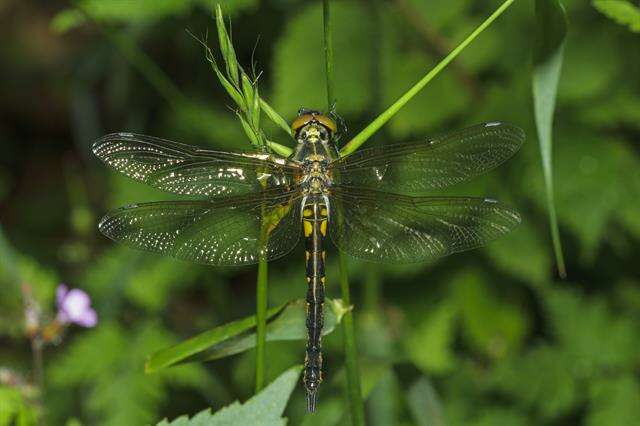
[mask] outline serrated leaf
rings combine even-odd
[[[201,366],[195,365],[184,366],[152,376],[145,375],[142,368],[146,354],[160,347],[170,345],[175,339],[155,323],[148,321],[132,329],[125,330],[115,323],[102,322],[99,326],[92,330],[84,332],[67,345],[63,355],[47,365],[48,383],[60,390],[81,386],[86,389],[85,409],[105,425],[147,424],[153,420],[154,414],[167,394],[168,385],[178,385],[201,388],[207,383],[208,377]]]
[[[181,363],[202,360],[213,360],[239,353],[255,347],[255,333],[246,334],[256,325],[255,315],[246,318],[229,323],[200,334],[177,345],[162,350],[150,356],[145,366],[145,372],[150,373]],[[268,321],[266,341],[298,340],[306,338],[305,320],[306,312],[306,303],[302,300],[297,300],[272,309],[267,314]],[[325,322],[323,333],[328,334],[332,332],[348,310],[340,300],[327,300],[326,305],[330,309],[326,309]]]
[[[555,206],[553,183],[552,146],[553,120],[557,90],[561,69],[564,51],[564,41],[567,29],[565,10],[558,0],[535,0],[537,36],[534,52],[534,65],[532,79],[532,84],[534,103],[534,115],[541,153],[547,197],[547,207],[549,212],[551,232],[558,270],[561,277],[566,275]]]
[[[630,367],[635,363],[640,346],[637,337],[637,325],[628,317],[619,315],[611,311],[604,300],[596,298],[587,298],[577,291],[565,289],[561,290],[546,290],[544,298],[546,312],[551,327],[557,339],[569,356],[576,360],[574,371],[581,376],[589,376],[598,369],[605,368],[609,369]]]
[[[640,8],[626,0],[596,0],[591,3],[596,9],[609,18],[621,25],[627,26],[631,32],[640,32]]]
[[[523,356],[500,364],[490,379],[495,388],[516,399],[520,404],[529,409],[534,409],[546,418],[555,418],[571,411],[579,402],[579,394],[577,384],[572,374],[573,361],[557,348],[548,345],[544,345],[531,350]]]
[[[245,425],[278,426],[285,426],[287,421],[282,415],[290,396],[297,383],[301,371],[301,367],[293,367],[285,372],[260,392],[243,404],[236,402],[212,414],[209,409],[200,412],[190,419],[186,416],[182,416],[170,422],[166,420],[161,421],[157,426],[222,426]]]

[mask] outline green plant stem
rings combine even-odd
[[[343,342],[347,375],[347,389],[352,425],[357,426],[364,426],[364,407],[362,395],[356,343],[352,309],[345,314],[342,324]],[[335,108],[333,66],[332,30],[329,0],[323,0],[323,13],[324,45],[326,72],[327,104],[327,110],[331,111]],[[339,251],[339,263],[341,296],[345,305],[351,307],[350,292],[347,269],[347,259],[343,253]]]
[[[34,336],[31,340],[32,355],[33,361],[33,380],[37,390],[37,395],[36,404],[41,411],[43,409],[43,405],[45,389],[44,384],[43,349],[43,344],[42,339],[38,336]],[[38,414],[37,424],[40,425],[44,424],[42,412]]]
[[[267,280],[268,270],[268,263],[265,258],[261,258],[258,265],[258,272],[256,288],[256,367],[255,390],[256,393],[263,389],[266,379],[266,333],[267,311],[267,292],[268,284]]]
[[[330,0],[323,0],[323,18],[324,40],[325,61],[326,71],[326,88],[327,94],[328,112],[332,109],[335,101],[334,94],[333,65],[333,54],[332,31],[332,27],[330,13]]]
[[[465,39],[440,62],[412,87],[351,140],[340,150],[340,155],[345,156],[354,152],[366,141],[395,115],[397,114],[402,107],[414,97],[454,59],[480,34],[512,4],[516,0],[507,0],[497,9]]]
[[[547,169],[545,169],[546,192],[552,239],[559,276],[564,280],[567,276],[566,268],[565,264],[557,219],[553,189],[553,180],[551,176],[547,177]]]
[[[347,389],[352,426],[364,426],[364,406],[361,388],[359,367],[354,325],[353,316],[353,311],[351,308],[344,316],[342,324],[343,338],[347,376]],[[339,266],[341,295],[345,306],[351,306],[349,284],[345,254],[339,253]]]

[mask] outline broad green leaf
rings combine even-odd
[[[518,278],[526,280],[534,284],[542,283],[549,278],[552,260],[538,232],[534,229],[534,225],[525,218],[524,223],[513,232],[501,239],[488,245],[484,250],[493,261],[496,266]]]
[[[640,167],[640,161],[629,144],[601,132],[561,129],[557,136],[566,143],[556,145],[554,156],[557,166],[555,175],[558,182],[563,182],[556,189],[557,204],[562,207],[559,212],[559,220],[568,229],[578,237],[581,261],[591,263],[601,247],[612,240],[612,223],[621,223],[630,234],[639,235],[640,229],[637,218],[639,209],[636,201],[640,195],[640,174],[632,172]],[[539,170],[534,164],[530,164],[524,180],[527,186],[523,188],[533,195],[535,200],[542,209],[545,203],[545,189],[539,177]]]
[[[401,412],[401,406],[403,393],[402,386],[398,378],[393,369],[389,368],[380,378],[368,398],[367,410],[368,414],[368,426],[386,426],[394,424]]]
[[[430,314],[425,317],[421,323],[411,334],[406,341],[406,348],[409,357],[414,364],[424,372],[442,373],[447,371],[452,368],[456,361],[452,346],[455,338],[456,308],[445,302],[440,304],[432,309]]]
[[[179,363],[200,360],[213,360],[239,353],[255,347],[255,333],[246,333],[253,329],[256,323],[255,316],[251,316],[218,327],[198,335],[179,344],[160,351],[150,356],[145,365],[145,372],[150,373]],[[306,338],[305,320],[306,310],[306,304],[302,299],[272,309],[268,312],[267,341],[297,340]],[[344,306],[340,300],[327,300],[326,304],[324,334],[331,333],[349,308]]]
[[[465,426],[492,426],[499,425],[520,426],[535,425],[530,419],[531,416],[521,410],[491,407],[487,407],[482,410],[480,414],[476,418],[470,419],[465,423]]]
[[[585,424],[588,426],[597,426],[620,425],[630,424],[631,419],[640,419],[640,388],[637,378],[631,374],[627,374],[620,377],[610,377],[594,380],[589,387],[589,403]]]
[[[621,315],[609,308],[604,300],[597,298],[588,298],[579,292],[572,290],[547,290],[544,296],[544,302],[550,326],[559,343],[567,354],[576,362],[573,370],[577,375],[589,377],[596,369],[620,369],[632,367],[636,361],[640,346],[637,336],[638,323],[629,317]]]
[[[65,345],[65,350],[60,357],[47,364],[48,384],[61,392],[68,392],[72,389],[82,388],[86,390],[85,409],[92,417],[100,419],[100,424],[113,426],[147,424],[151,423],[168,393],[168,388],[178,386],[199,389],[210,386],[209,377],[203,367],[195,364],[182,366],[174,370],[168,370],[153,376],[144,375],[142,368],[146,354],[173,343],[175,339],[154,322],[148,321],[133,328],[126,329],[112,322],[102,322],[97,328],[84,332]]]
[[[560,77],[564,47],[564,41],[567,29],[565,12],[559,0],[535,0],[537,36],[534,53],[533,84],[534,114],[540,147],[547,197],[547,207],[549,212],[551,232],[557,265],[560,276],[566,276],[566,271],[560,238],[554,199],[553,178],[552,150],[553,118],[558,84]]]
[[[300,367],[293,367],[285,372],[260,392],[242,404],[237,401],[212,414],[209,408],[200,412],[192,417],[182,416],[170,422],[166,419],[160,422],[157,426],[221,426],[244,425],[279,426],[287,425],[287,420],[282,415],[290,396],[298,381],[301,369]]]
[[[493,387],[511,398],[515,398],[519,404],[528,409],[534,409],[544,418],[556,418],[571,411],[580,401],[578,384],[573,376],[574,362],[557,348],[547,345],[542,345],[530,351],[523,356],[500,364],[490,377]]]
[[[418,379],[411,387],[408,392],[408,404],[413,418],[418,426],[444,426],[445,422],[440,401],[436,391],[427,377],[423,376]]]
[[[418,94],[389,122],[388,129],[394,137],[399,139],[424,133],[429,131],[433,133],[443,132],[437,127],[441,123],[451,119],[462,112],[469,105],[470,95],[453,76],[451,72],[446,72],[431,83],[428,89]],[[436,60],[419,51],[407,52],[398,51],[398,45],[392,49],[394,54],[385,55],[389,58],[385,66],[383,96],[385,104],[390,104],[403,94],[424,72],[437,64]]]
[[[627,26],[631,32],[640,32],[640,8],[629,1],[625,0],[594,0],[592,3],[595,8],[603,14],[621,25]]]
[[[88,14],[96,19],[106,23],[132,23],[153,22],[173,16],[180,16],[184,15],[197,6],[211,10],[213,3],[207,0],[138,0],[134,1],[124,0],[78,0],[73,2],[77,9],[65,9],[57,14],[52,21],[52,28],[59,32],[65,32],[86,22],[84,16],[78,9],[85,10]],[[226,13],[231,13],[253,7],[257,4],[257,0],[226,0],[224,4]]]
[[[502,299],[489,286],[488,279],[477,270],[462,272],[450,282],[452,300],[459,315],[462,323],[462,333],[467,343],[482,353],[496,359],[504,358],[513,353],[519,348],[529,329],[528,319],[525,312],[512,302]]]
[[[622,87],[617,79],[621,68],[625,66],[624,61],[619,52],[610,46],[617,44],[618,40],[610,31],[602,31],[597,33],[593,32],[572,33],[567,39],[562,62],[563,75],[570,76],[570,78],[562,78],[559,83],[558,90],[558,103],[564,105],[570,105],[577,108],[588,108],[590,103],[605,96],[608,100],[613,88]],[[594,67],[594,52],[598,52],[598,65]],[[601,103],[599,110],[603,110]],[[615,110],[614,105],[610,107]]]
[[[274,90],[271,105],[286,117],[292,117],[300,107],[323,109],[326,104],[325,82],[325,64],[323,56],[322,6],[320,2],[308,2],[299,4],[297,12],[285,27],[280,38],[274,46],[274,57],[271,68],[271,74],[274,79]],[[348,114],[361,111],[368,106],[372,96],[370,82],[371,69],[373,57],[371,39],[374,29],[371,22],[366,6],[355,2],[333,2],[331,8],[334,47],[335,85],[335,95],[341,114]]]
[[[34,426],[38,424],[37,414],[34,406],[29,405],[27,398],[24,397],[17,388],[7,387],[0,385],[0,426],[8,426],[12,425],[21,426]]]

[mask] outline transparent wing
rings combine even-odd
[[[257,263],[261,255],[270,260],[280,258],[293,249],[298,241],[300,232],[300,209],[297,201],[300,197],[299,191],[280,192],[267,191],[249,196],[238,196],[223,200],[156,202],[130,205],[111,212],[100,221],[99,228],[107,237],[137,249],[155,252],[198,263],[216,265],[244,265]],[[261,237],[268,234],[267,244],[263,245]]]
[[[410,195],[421,195],[430,190],[443,188],[464,181],[496,167],[514,154],[521,146],[525,138],[524,132],[517,127],[506,123],[493,122],[477,125],[469,128],[417,143],[399,144],[360,150],[351,155],[337,160],[330,165],[335,176],[334,180],[342,184]]]
[[[407,263],[416,262],[478,247],[509,232],[521,221],[515,210],[494,200],[468,197],[413,197],[357,188],[335,187],[332,189],[330,234],[333,241],[339,249],[357,258],[380,262]]]
[[[117,133],[104,136],[93,144],[93,153],[107,164],[124,175],[157,188],[177,194],[200,196],[211,198],[244,194],[272,187],[292,185],[299,170],[297,166],[283,159],[267,155],[234,153],[213,151],[149,136],[126,133]]]

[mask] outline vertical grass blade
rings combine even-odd
[[[351,421],[354,426],[364,426],[364,406],[361,389],[358,359],[352,309],[345,314],[342,324],[343,342],[347,375],[347,390]],[[333,54],[331,17],[329,0],[323,0],[323,13],[324,45],[326,72],[327,106],[327,111],[332,111],[335,107],[333,71]],[[339,252],[339,259],[341,296],[346,306],[351,306],[350,293],[347,270],[347,261],[343,253]]]
[[[562,64],[567,23],[564,9],[558,0],[536,0],[535,7],[537,34],[534,56],[532,78],[532,86],[536,127],[539,141],[546,193],[552,240],[559,274],[561,278],[566,278],[566,270],[560,237],[555,206],[553,183],[552,156],[552,141],[553,119],[557,90]]]
[[[376,132],[394,116],[398,113],[401,108],[414,97],[454,59],[474,40],[504,12],[515,0],[507,0],[497,9],[441,61],[420,80],[404,94],[344,146],[340,151],[340,156],[345,156],[354,152]]]
[[[353,426],[365,426],[364,406],[360,380],[360,370],[358,360],[355,332],[353,317],[353,311],[351,308],[344,316],[342,324],[343,338],[343,343],[347,376],[347,389],[351,421]],[[349,284],[347,271],[346,258],[344,254],[340,251],[339,256],[339,270],[341,294],[342,299],[345,306],[351,306]]]
[[[330,111],[335,103],[333,77],[333,54],[332,31],[332,27],[330,13],[330,0],[323,0],[323,20],[324,42],[325,59],[326,81],[326,87],[328,108],[327,111]]]
[[[267,280],[268,270],[268,263],[265,258],[261,258],[258,265],[258,272],[256,288],[256,363],[255,392],[257,393],[264,388],[266,377],[266,334],[267,308],[268,304],[267,293],[268,284]]]

